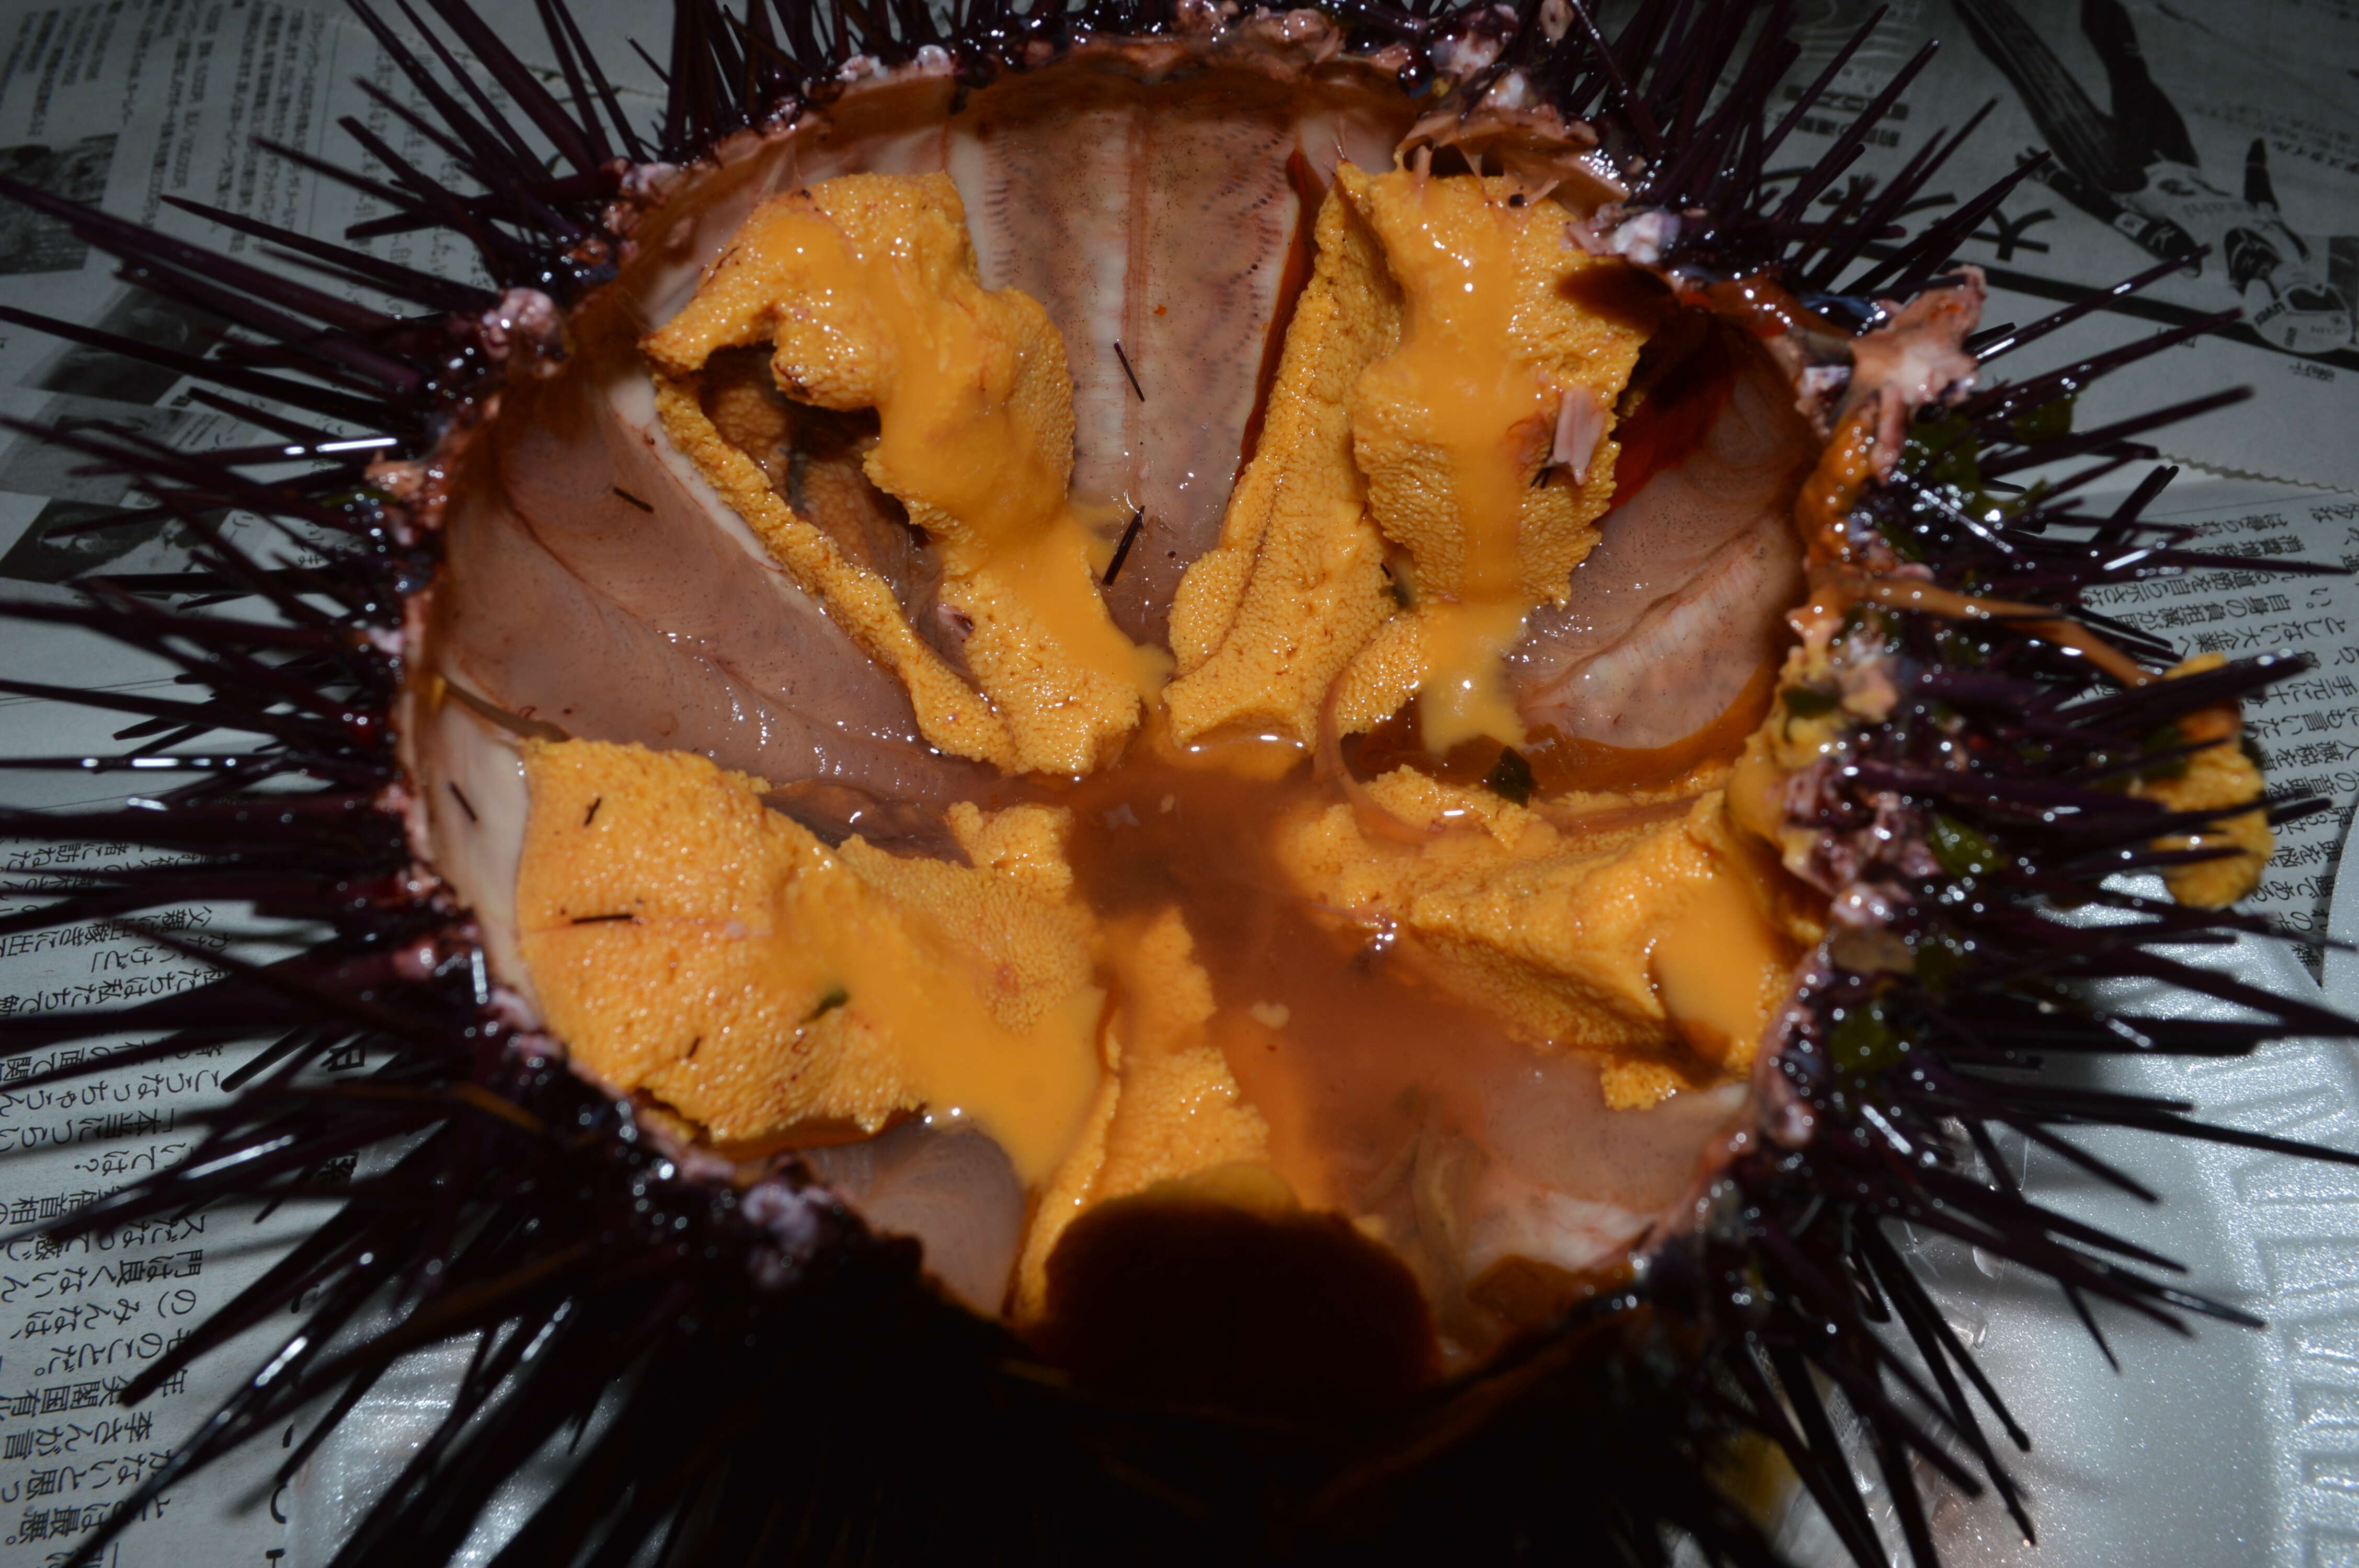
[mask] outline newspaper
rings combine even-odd
[[[2231,382],[2253,385],[2251,402],[2160,439],[2216,473],[2185,475],[2151,514],[2199,526],[2204,547],[2256,564],[2113,590],[2102,608],[2194,651],[2302,650],[2318,667],[2255,704],[2254,727],[2278,791],[2316,790],[2337,809],[2287,831],[2256,903],[2298,932],[2321,930],[2359,778],[2359,589],[2344,579],[2276,578],[2258,568],[2280,557],[2359,561],[2359,443],[2347,439],[2359,370],[2349,303],[2359,297],[2359,122],[2345,104],[2359,10],[2289,1],[2201,9],[2070,0],[1897,0],[1885,31],[1839,75],[1829,104],[1801,118],[1780,159],[1806,166],[1932,33],[1949,39],[1859,167],[1887,170],[1995,96],[1994,117],[1935,182],[1935,194],[1962,195],[2092,119],[2056,173],[2018,188],[1964,247],[2000,284],[1992,319],[2025,320],[2169,255],[2182,236],[2214,247],[2204,265],[2006,363],[2019,375],[2236,304],[2256,323],[2169,351],[2150,372],[2083,396],[2082,427]],[[177,196],[328,236],[374,214],[368,199],[254,148],[255,135],[367,167],[337,120],[353,114],[429,169],[441,155],[353,81],[416,101],[375,41],[326,0],[23,0],[0,6],[0,171],[244,257],[255,247],[168,204]],[[164,1461],[284,1324],[266,1324],[127,1411],[112,1394],[266,1266],[318,1213],[212,1214],[108,1229],[62,1247],[23,1240],[0,1253],[0,1566],[57,1563],[124,1493]],[[374,1485],[431,1422],[449,1366],[429,1358],[382,1385],[350,1430],[279,1488],[274,1444],[158,1498],[147,1520],[109,1552],[108,1567],[321,1562]],[[0,1209],[11,1226],[49,1218],[187,1149],[232,1057],[202,1049],[45,1091],[9,1087],[59,1059],[55,1048],[0,1058]],[[64,600],[79,577],[171,568],[188,546],[170,525],[82,526],[114,511],[125,490],[38,443],[0,437],[0,596]],[[178,446],[206,446],[237,429],[169,373],[103,351],[0,327],[0,416],[39,422],[124,425]],[[201,354],[218,339],[216,322],[127,287],[60,223],[0,209],[0,301]],[[97,922],[0,938],[0,1017],[126,1003],[201,983],[202,963]],[[78,633],[0,623],[0,665],[12,677],[85,689],[174,694],[168,669]],[[127,719],[34,699],[0,698],[0,754],[105,751]],[[667,25],[646,8],[616,0],[574,8],[644,110],[649,81],[621,40]],[[106,779],[67,773],[4,775],[10,803],[67,809],[120,803]],[[5,881],[126,863],[127,844],[0,849]],[[147,915],[199,952],[250,941],[253,924],[237,909],[184,908]],[[1864,0],[1813,6],[1796,82],[1813,78],[1868,7]],[[372,243],[387,258],[463,276],[469,261],[449,237],[419,232]],[[484,6],[523,49],[539,38],[527,0]],[[2119,12],[2136,40],[2089,41],[2082,18]],[[321,1065],[330,1076],[365,1071],[356,1056]]]
[[[2227,386],[2250,386],[2251,400],[2168,428],[2153,437],[2170,453],[2217,470],[2340,489],[2359,488],[2359,102],[2348,67],[2359,55],[2359,8],[2313,0],[2247,0],[2212,5],[2147,0],[1893,0],[1884,25],[1835,77],[1826,101],[1801,119],[1775,158],[1779,167],[1813,165],[1856,113],[1886,89],[1928,40],[1941,46],[1868,141],[1852,174],[1887,175],[1989,106],[1989,116],[1930,181],[1927,199],[1968,199],[2043,151],[2048,158],[1977,225],[1959,254],[1985,268],[1995,288],[1986,320],[2028,322],[2164,262],[2208,246],[2202,259],[2000,362],[2016,378],[2238,308],[2245,317],[2083,393],[2077,424],[2092,428]],[[1875,0],[1827,0],[1798,31],[1805,49],[1782,91],[1790,104],[1876,8]],[[1830,211],[1848,189],[1848,174],[1816,203]]]

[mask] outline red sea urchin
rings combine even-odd
[[[290,453],[182,455],[85,431],[54,438],[136,477],[206,542],[176,589],[260,596],[261,622],[162,608],[140,581],[94,584],[87,605],[21,608],[164,653],[212,692],[204,702],[82,697],[175,728],[265,739],[217,756],[175,755],[197,781],[118,815],[12,815],[10,830],[184,851],[162,869],[91,881],[9,918],[16,927],[219,898],[320,922],[319,948],[128,1012],[8,1021],[10,1043],[158,1034],[131,1054],[261,1040],[205,1144],[156,1175],[60,1223],[70,1233],[226,1198],[335,1197],[343,1206],[232,1306],[125,1390],[134,1399],[270,1314],[308,1302],[301,1329],[82,1554],[194,1467],[325,1402],[290,1470],[404,1351],[481,1334],[450,1417],[350,1541],[344,1563],[449,1556],[495,1490],[614,1390],[611,1418],[500,1560],[620,1563],[1560,1553],[1666,1561],[1680,1533],[1726,1561],[1769,1560],[1728,1478],[1766,1438],[1789,1463],[1854,1557],[1884,1560],[1835,1413],[1847,1408],[1897,1502],[1908,1549],[1932,1560],[1911,1465],[2014,1496],[1974,1398],[2023,1439],[1920,1286],[1889,1228],[1959,1236],[2090,1297],[2170,1319],[2236,1316],[2157,1277],[2167,1261],[1975,1173],[1997,1130],[2119,1124],[2261,1147],[2299,1147],[2186,1120],[2186,1107],[2053,1082],[2039,1064],[2120,1052],[2231,1055],[2345,1022],[2187,966],[2155,949],[2256,925],[2249,916],[2130,895],[2113,873],[2170,871],[2182,886],[2248,862],[2253,789],[2212,798],[2172,787],[2231,752],[2221,718],[2284,661],[2192,666],[2077,606],[2104,583],[2203,564],[2139,516],[2163,475],[2108,517],[2071,507],[2071,483],[1995,500],[2006,472],[2092,456],[2104,467],[2205,400],[2098,431],[2041,417],[2070,385],[2175,340],[2168,334],[2051,376],[1979,391],[1983,363],[2078,313],[1972,337],[1980,286],[1948,254],[2001,192],[1963,203],[1912,241],[1889,229],[1940,165],[1940,151],[1809,221],[1907,72],[1823,158],[1774,182],[1765,171],[1831,77],[1766,125],[1761,104],[1792,60],[1780,6],[1653,4],[1608,40],[1579,5],[1239,13],[1198,6],[982,8],[939,25],[921,5],[677,7],[668,102],[651,147],[620,113],[560,0],[542,9],[571,103],[553,97],[458,0],[447,25],[565,172],[550,174],[462,78],[464,100],[358,9],[439,116],[430,132],[481,187],[455,194],[354,129],[391,176],[371,191],[418,224],[447,224],[478,246],[496,295],[235,217],[209,214],[425,312],[395,319],[20,187],[148,287],[218,313],[242,335],[214,359],[167,362],[319,460],[298,480],[240,471]],[[1330,211],[1383,238],[1388,200],[1547,213],[1582,321],[1644,319],[1613,376],[1560,362],[1517,475],[1527,530],[1584,528],[1613,509],[1695,546],[1673,590],[1625,625],[1582,595],[1635,547],[1611,521],[1566,548],[1540,603],[1484,645],[1470,611],[1516,575],[1450,563],[1405,524],[1359,562],[1375,622],[1473,642],[1516,710],[1511,738],[1493,717],[1451,728],[1428,660],[1414,718],[1355,672],[1372,630],[1256,710],[1332,802],[1331,841],[1412,860],[1439,838],[1418,815],[1532,809],[1529,832],[1622,843],[1700,789],[1818,913],[1758,1047],[1658,1006],[1655,1033],[1597,1045],[1633,1093],[1737,1078],[1751,1050],[1749,1094],[1600,1260],[1462,1279],[1477,1254],[1425,1249],[1202,1184],[1145,1206],[1092,1209],[1059,1256],[1099,1288],[1018,1333],[929,1283],[986,1306],[1013,1266],[957,1267],[922,1217],[864,1221],[844,1160],[801,1144],[787,1155],[708,1136],[737,1105],[620,1081],[584,1028],[560,1042],[519,987],[525,897],[477,744],[662,741],[762,775],[773,813],[829,845],[983,860],[948,808],[1038,806],[1011,781],[1107,762],[1123,725],[951,741],[1021,706],[994,663],[989,560],[952,550],[976,502],[947,502],[875,457],[893,437],[855,421],[882,393],[829,400],[771,321],[761,327],[793,422],[764,439],[727,410],[731,354],[754,343],[724,317],[709,341],[643,351],[671,384],[631,426],[644,334],[718,276],[756,198],[922,175],[1228,84],[1189,136],[1140,132],[1162,161],[1122,232],[1242,136],[1229,227],[1270,231],[1261,254],[1291,262],[1194,296],[1184,336],[1136,296],[1157,267],[1219,249],[1178,200],[1155,250],[1128,263],[1122,326],[1087,330],[1057,242],[985,244],[995,285],[1044,300],[1078,397],[1072,522],[1122,633],[1147,643],[1166,626],[1185,568],[1229,543],[1231,455],[1319,438],[1308,404],[1272,404],[1318,343],[1299,300],[1410,292],[1409,263],[1358,283],[1321,271],[1347,242],[1318,240]],[[649,698],[634,682],[669,678],[642,601],[608,616],[625,563],[571,569],[603,543],[691,514],[761,526],[765,493],[784,542],[724,553],[631,589],[701,643],[728,696]],[[1370,979],[1395,959],[1446,993],[1480,966],[1402,912],[1343,898],[1298,913],[1292,954],[1342,928]],[[761,547],[797,548],[818,487],[842,480],[839,556],[871,546],[864,578],[823,561],[732,600]],[[2244,1006],[2245,1022],[2191,1023],[2105,1011],[2093,982],[2156,977]],[[1660,612],[1741,632],[1667,687],[1659,657],[1611,666]],[[310,531],[316,567],[264,562],[212,522],[225,506]],[[386,1048],[364,1087],[322,1090],[302,1076],[317,1056],[356,1037]],[[408,460],[363,471],[305,417],[383,431]],[[907,637],[853,644],[847,604],[883,582]],[[1387,427],[1374,414],[1348,434],[1379,514]],[[1399,146],[1403,194],[1353,187],[1356,217],[1326,193]],[[940,218],[955,199],[912,184],[834,188]],[[638,924],[629,909],[558,904],[586,942]],[[1190,435],[1141,436],[1180,365]],[[310,1173],[342,1152],[398,1150],[350,1186]],[[1432,1316],[1465,1363],[1443,1378],[1418,1366]],[[695,501],[741,460],[758,473],[729,508]],[[1802,639],[1756,645],[1765,593]],[[815,980],[799,1025],[853,1011]],[[55,323],[36,325],[138,356],[158,351]],[[2103,928],[2052,913],[2094,903],[2126,917]]]

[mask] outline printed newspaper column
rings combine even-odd
[[[116,1399],[128,1381],[174,1348],[190,1327],[230,1301],[322,1216],[318,1204],[292,1206],[261,1224],[251,1212],[203,1210],[166,1220],[107,1227],[60,1243],[22,1235],[0,1244],[0,1565],[60,1563],[120,1498],[137,1487],[297,1324],[266,1321],[225,1352],[175,1375],[134,1409]],[[203,1112],[252,1047],[212,1045],[57,1085],[29,1083],[55,1068],[114,1054],[147,1037],[0,1051],[0,1228],[12,1233],[56,1217],[183,1157],[203,1133]],[[194,905],[138,912],[134,923],[167,933],[187,954],[143,938],[131,925],[93,919],[44,931],[0,927],[0,1020],[21,1023],[82,1011],[127,1008],[202,984],[211,972],[201,955],[227,951],[266,960],[286,943],[235,940],[253,925],[234,907]],[[161,1493],[108,1563],[136,1568],[192,1563],[265,1563],[290,1539],[291,1501],[267,1483],[276,1457],[266,1443],[197,1482]],[[14,680],[108,698],[187,700],[169,665],[73,629],[0,621],[0,667]],[[37,697],[0,697],[0,755],[64,757],[120,752],[138,716]],[[0,839],[0,886],[34,892],[72,891],[88,877],[160,859],[123,840],[55,844]],[[67,814],[107,812],[126,804],[120,777],[65,771],[8,774],[10,803]],[[55,570],[47,556],[18,547],[0,554],[0,598],[35,603],[64,601],[73,572]],[[147,539],[104,568],[168,570],[185,560],[171,539]],[[228,534],[247,548],[298,555],[254,520],[227,520]],[[189,780],[159,753],[134,779],[159,791]],[[324,1076],[356,1076],[367,1064],[352,1053],[321,1064]],[[196,749],[249,740],[218,733],[196,738]],[[254,604],[231,604],[225,613],[256,613]]]
[[[117,1400],[126,1382],[179,1346],[192,1326],[232,1299],[321,1217],[314,1203],[256,1222],[252,1212],[211,1210],[105,1227],[63,1241],[20,1235],[0,1246],[0,1563],[55,1563],[167,1460],[255,1362],[296,1326],[292,1319],[265,1323],[224,1354],[174,1374],[135,1408]],[[10,1233],[59,1217],[183,1156],[203,1134],[202,1112],[245,1053],[212,1044],[57,1085],[19,1087],[53,1068],[141,1042],[42,1047],[0,1056],[0,1208]],[[0,936],[0,1019],[21,1021],[89,1009],[130,1005],[202,984],[206,967],[108,923]],[[240,1463],[157,1497],[109,1563],[127,1568],[266,1562],[287,1535],[285,1504],[266,1481],[276,1453],[265,1444]],[[59,872],[119,870],[136,856],[130,845],[100,843],[0,851],[0,873],[11,885],[40,884]],[[234,918],[217,908],[186,907],[152,912],[142,919],[199,951],[225,948]],[[356,1053],[326,1066],[339,1076],[366,1066]]]

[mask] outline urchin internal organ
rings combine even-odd
[[[2110,1258],[2157,1261],[1965,1173],[1995,1130],[2101,1119],[2288,1147],[2186,1122],[2181,1107],[1989,1076],[2030,1051],[2246,1051],[2276,1031],[2341,1023],[2169,962],[2143,944],[2227,926],[2269,842],[2234,704],[2282,666],[2190,663],[2077,611],[2088,586],[2201,563],[2138,517],[1999,499],[1984,481],[2041,458],[2133,455],[2141,425],[2067,435],[2024,417],[2063,383],[1976,390],[1978,339],[1979,279],[1940,267],[1989,195],[1846,276],[1940,159],[1802,222],[1858,137],[1766,196],[1759,101],[1793,51],[1714,5],[1646,8],[1613,45],[1568,15],[973,16],[944,37],[913,10],[833,38],[682,10],[659,168],[613,109],[560,10],[551,30],[579,114],[547,95],[462,9],[445,16],[576,169],[552,185],[439,85],[437,103],[495,196],[462,204],[398,167],[403,200],[473,232],[506,294],[471,297],[329,246],[307,254],[459,316],[398,330],[305,295],[330,335],[213,289],[313,378],[223,367],[232,389],[375,420],[414,445],[340,513],[350,468],[277,486],[82,436],[181,513],[221,496],[344,533],[328,575],[292,579],[207,530],[209,579],[270,594],[294,630],[158,613],[118,589],[70,614],[180,655],[277,742],[172,797],[147,837],[209,847],[214,862],[32,911],[38,921],[235,886],[316,910],[322,890],[256,828],[255,783],[306,772],[344,791],[277,811],[375,868],[337,886],[332,950],[136,1019],[178,1029],[319,1016],[265,1054],[274,1089],[342,1031],[400,1042],[378,1098],[246,1098],[196,1160],[75,1224],[293,1181],[322,1152],[438,1128],[377,1189],[441,1196],[337,1217],[262,1296],[333,1285],[301,1345],[185,1455],[193,1464],[430,1332],[513,1325],[351,1556],[443,1540],[581,1400],[528,1346],[559,1344],[573,1372],[653,1357],[643,1412],[777,1454],[797,1451],[725,1387],[814,1365],[788,1325],[816,1314],[843,1369],[898,1357],[916,1397],[1006,1448],[958,1485],[1027,1462],[1063,1476],[1076,1519],[1153,1530],[1184,1476],[1196,1547],[1407,1530],[1552,1539],[1658,1555],[1666,1522],[1742,1555],[1751,1527],[1701,1478],[1746,1430],[1781,1445],[1855,1554],[1880,1553],[1809,1368],[1867,1419],[1919,1556],[1931,1549],[1903,1457],[2008,1487],[1961,1381],[1981,1382],[1878,1225],[1926,1223],[2144,1311],[2218,1310]],[[838,1508],[828,1487],[681,1475],[639,1435],[614,1435],[514,1551],[689,1519],[731,1561]],[[2049,986],[2060,952],[2070,979],[2154,973],[2261,1008],[2246,1025],[2125,1024]],[[1598,1492],[1585,1520],[1536,1523],[1506,1484],[1574,1452]],[[324,1359],[329,1335],[392,1277],[428,1281],[409,1328]],[[929,1527],[885,1503],[953,1463],[859,1475],[861,1526],[916,1554]],[[193,251],[74,211],[158,287],[195,287]],[[2056,896],[2121,903],[2136,924],[2069,934],[2037,912]],[[1253,1414],[1258,1444],[1207,1463],[1208,1406]],[[2105,892],[2104,874],[2163,867],[2180,904]],[[1160,1493],[1066,1466],[1103,1441]],[[416,862],[405,898],[376,806],[397,810]],[[1346,1459],[1321,1433],[1343,1418],[1385,1434]],[[1684,87],[1727,68],[1739,88],[1707,114]],[[603,1473],[632,1488],[622,1515],[583,1507]],[[1043,1540],[1038,1514],[991,1506],[1009,1539]],[[1109,1409],[1146,1408],[1152,1430],[1103,1431]]]

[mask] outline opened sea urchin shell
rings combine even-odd
[[[419,207],[484,230],[496,300],[311,243],[331,264],[457,314],[434,328],[353,321],[308,296],[337,338],[221,296],[314,380],[223,366],[225,386],[346,417],[365,379],[414,452],[336,513],[347,470],[264,487],[223,456],[202,493],[350,533],[330,561],[353,634],[212,533],[204,570],[271,595],[292,632],[206,622],[199,668],[275,745],[138,830],[247,869],[287,852],[249,826],[278,772],[324,781],[278,814],[387,881],[340,903],[328,950],[107,1024],[172,1030],[289,1020],[267,1087],[354,1029],[397,1043],[374,1095],[244,1098],[197,1155],[68,1225],[294,1185],[321,1153],[426,1131],[254,1298],[322,1292],[303,1334],[157,1485],[436,1335],[489,1333],[451,1422],[346,1549],[354,1563],[455,1549],[492,1488],[625,1373],[624,1409],[507,1552],[517,1562],[628,1553],[660,1528],[685,1562],[935,1555],[958,1538],[1008,1554],[1603,1550],[1658,1561],[1674,1528],[1738,1559],[1762,1551],[1734,1479],[1764,1440],[1783,1453],[1854,1555],[1879,1558],[1823,1389],[1864,1422],[1913,1552],[1932,1551],[1907,1459],[2014,1498],[1960,1378],[1982,1383],[1884,1227],[1923,1225],[2143,1311],[2222,1311],[2113,1259],[2159,1261],[1973,1173],[1992,1129],[2103,1120],[2292,1148],[2181,1120],[2175,1108],[1995,1073],[2039,1052],[2236,1051],[2342,1022],[2170,962],[2145,945],[2225,925],[2269,838],[2235,704],[2283,665],[2190,662],[2076,612],[2085,588],[2179,564],[2132,508],[2098,518],[1985,481],[2128,441],[2028,420],[2064,381],[1978,386],[1979,277],[1941,269],[1989,196],[1854,271],[1938,161],[1804,224],[1851,143],[1771,189],[1758,105],[1791,54],[1734,5],[1645,7],[1609,45],[1583,12],[979,14],[945,37],[916,9],[821,42],[799,8],[739,34],[688,5],[673,64],[666,163],[613,157],[577,36],[549,11],[574,110],[548,95],[464,9],[443,12],[574,170],[552,183],[447,95],[436,102],[495,196],[463,211],[414,181]],[[2157,974],[2255,1007],[2248,1024],[2120,1020],[2062,982]],[[162,286],[193,287],[194,253],[92,212],[65,211]],[[336,1340],[395,1281],[418,1303],[390,1334]],[[2046,906],[2093,898],[2136,917],[2100,931],[2058,924]],[[317,692],[265,674],[253,647],[305,649]],[[158,635],[138,600],[102,599],[92,614],[129,638]],[[193,504],[186,472],[138,457],[165,506]],[[2100,885],[2160,866],[2176,905]]]

